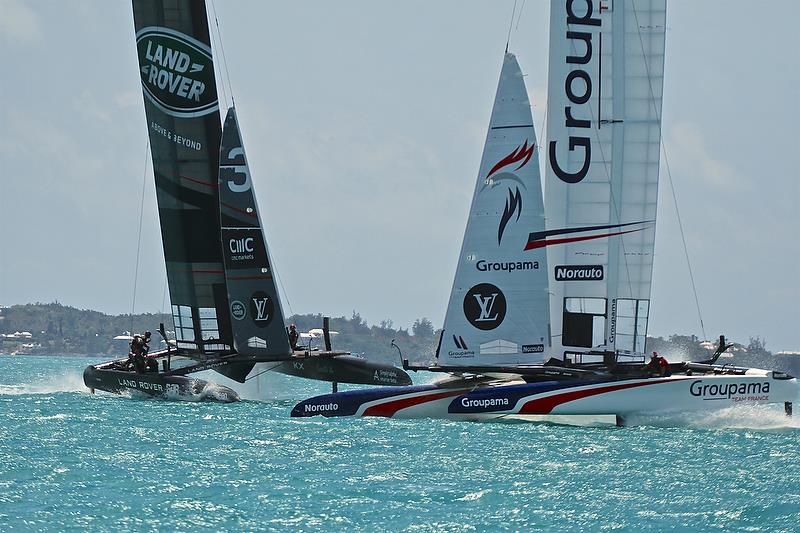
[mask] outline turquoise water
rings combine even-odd
[[[100,394],[92,396],[82,387],[81,372],[89,359],[4,356],[0,364],[0,531],[240,530],[291,531],[493,531],[497,530],[550,531],[655,530],[800,531],[800,418],[786,420],[780,408],[750,408],[679,419],[640,419],[636,427],[580,427],[517,423],[460,423],[437,420],[401,421],[378,419],[289,419],[288,414],[295,401],[328,390],[326,385],[270,374],[243,392],[253,400],[230,405],[142,400]]]

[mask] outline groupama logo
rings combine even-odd
[[[516,182],[526,188],[525,184],[516,173],[530,161],[535,149],[535,143],[528,144],[527,138],[523,144],[518,146],[510,153],[495,164],[487,174],[481,192],[487,188],[492,188],[503,181]],[[517,222],[521,215],[523,204],[523,198],[519,186],[515,186],[513,191],[509,183],[508,197],[505,201],[505,206],[498,229],[498,245],[500,245],[507,225],[515,215]],[[508,171],[505,167],[516,163],[520,164],[513,169]]]
[[[169,115],[180,118],[198,117],[214,112],[217,108],[217,99],[211,50],[209,46],[180,32],[168,28],[158,27],[146,27],[137,32],[137,48],[139,59],[141,82],[146,97],[157,107]]]

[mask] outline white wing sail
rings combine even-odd
[[[547,290],[547,267],[545,250],[524,251],[529,233],[544,230],[544,213],[537,145],[528,96],[521,71],[514,54],[506,54],[504,60],[470,212],[445,320],[442,339],[437,353],[438,363],[443,366],[500,366],[540,362],[549,344],[549,298]]]
[[[547,231],[532,234],[526,247],[530,250],[546,249],[550,260],[551,314],[553,318],[552,341],[556,358],[600,347],[608,350],[644,352],[649,312],[658,185],[665,38],[666,0],[552,0],[548,105],[546,184]]]

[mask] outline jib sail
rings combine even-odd
[[[284,323],[284,318],[273,274],[268,248],[264,237],[249,169],[234,108],[229,108],[224,125],[219,163],[219,190],[222,244],[235,350],[241,355],[272,360],[292,356]]]
[[[547,289],[547,262],[545,250],[524,251],[529,232],[544,230],[544,211],[538,158],[539,148],[535,134],[529,100],[521,70],[514,55],[507,53],[504,60],[456,273],[445,320],[443,334],[437,356],[440,365],[455,366],[515,365],[542,361],[549,345],[549,297]]]
[[[527,249],[549,251],[554,355],[567,357],[598,347],[609,350],[644,352],[649,313],[658,185],[665,36],[665,0],[553,0],[551,5],[546,182],[547,231],[531,232]]]
[[[232,341],[219,228],[217,176],[221,129],[218,102],[205,3],[191,0],[133,0],[133,7],[140,74],[152,155],[163,243],[177,344],[181,348],[201,352],[230,350]]]

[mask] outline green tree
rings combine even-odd
[[[434,328],[432,322],[426,317],[416,320],[412,326],[413,335],[418,337],[425,338],[430,338],[434,336]]]

